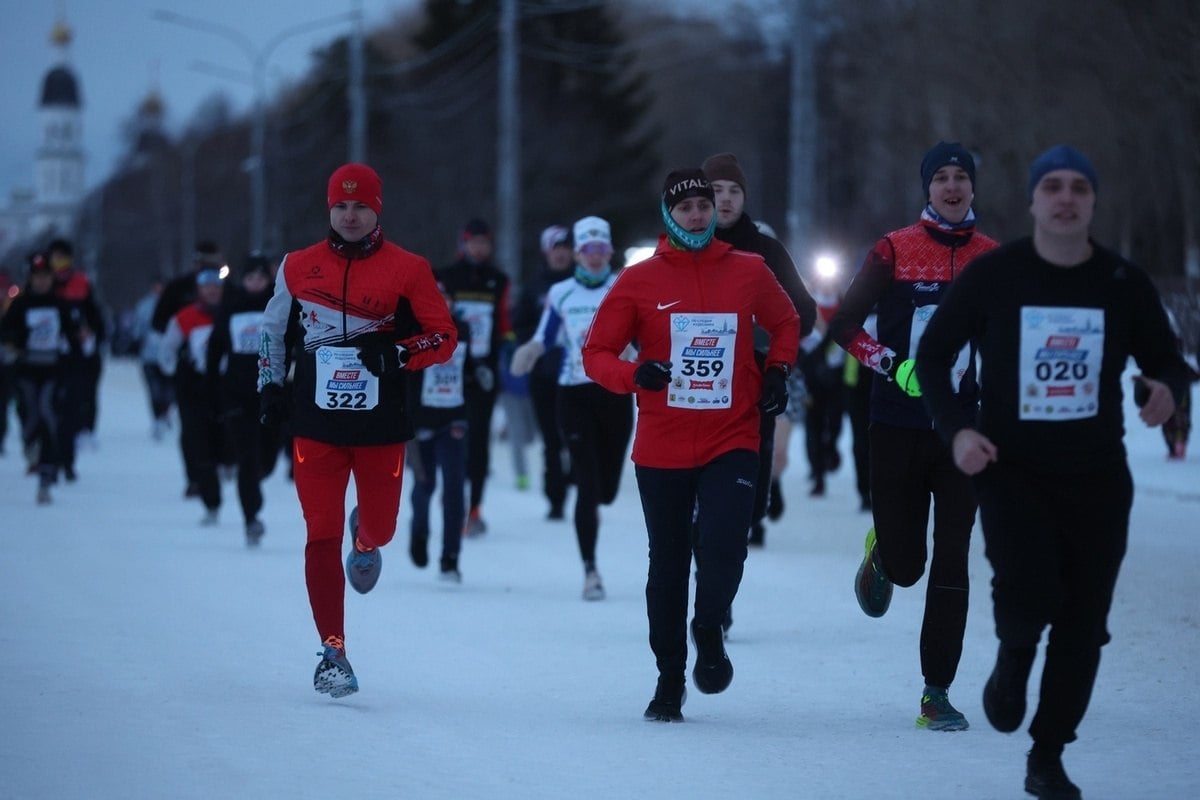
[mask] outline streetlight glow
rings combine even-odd
[[[834,255],[827,253],[823,253],[817,255],[814,261],[814,269],[817,277],[824,280],[831,280],[837,277],[840,271],[840,266],[838,260]]]
[[[624,254],[625,265],[628,266],[639,262],[649,258],[654,254],[656,248],[653,246],[632,246],[625,249]]]

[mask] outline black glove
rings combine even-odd
[[[1136,375],[1133,379],[1133,398],[1136,405],[1139,408],[1143,407],[1148,401],[1150,397],[1150,388]]]
[[[287,415],[287,394],[282,386],[274,383],[267,383],[260,392],[260,423],[267,428],[274,429],[279,428]]]
[[[409,356],[407,349],[390,341],[380,340],[365,343],[359,346],[358,357],[368,372],[377,377],[398,372],[407,364]]]
[[[636,369],[634,375],[634,381],[636,385],[649,391],[662,391],[671,380],[671,373],[672,363],[660,361],[643,361]]]
[[[772,366],[767,369],[763,376],[762,392],[758,406],[762,413],[771,416],[777,416],[785,410],[788,402],[787,373],[784,369],[778,366]]]

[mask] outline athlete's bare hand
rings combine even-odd
[[[1147,377],[1143,375],[1139,375],[1134,378],[1141,383],[1147,391],[1147,399],[1140,409],[1139,416],[1148,427],[1155,427],[1161,425],[1170,419],[1176,411],[1176,405],[1172,394],[1168,386],[1162,382]]]
[[[997,447],[985,436],[972,428],[964,428],[955,434],[952,443],[952,451],[955,464],[961,471],[970,476],[976,475],[997,459]]]

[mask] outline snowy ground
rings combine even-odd
[[[247,551],[231,484],[217,529],[199,527],[200,505],[180,498],[183,481],[176,446],[153,443],[135,365],[109,361],[104,378],[98,450],[82,453],[77,484],[56,486],[54,505],[38,508],[12,431],[0,467],[0,615],[7,676],[0,684],[5,743],[0,749],[0,798],[719,798],[1021,798],[1027,734],[1002,735],[989,728],[979,700],[994,654],[987,566],[977,530],[972,559],[973,597],[962,665],[950,696],[973,724],[968,733],[931,733],[914,728],[921,685],[916,647],[924,587],[898,591],[886,618],[869,619],[858,610],[851,587],[869,517],[858,512],[850,469],[835,474],[825,499],[809,500],[799,440],[785,481],[786,515],[769,529],[766,549],[751,552],[728,646],[737,673],[729,691],[715,697],[690,691],[682,725],[650,724],[640,718],[656,680],[644,615],[645,535],[631,468],[616,504],[603,512],[599,558],[609,597],[599,604],[581,601],[582,574],[570,523],[547,521],[540,493],[516,491],[506,445],[498,445],[484,508],[491,532],[463,545],[464,584],[451,588],[407,559],[407,507],[375,592],[347,598],[348,648],[361,692],[338,702],[312,692],[318,644],[305,594],[302,568],[303,524],[293,488],[279,472],[267,481],[266,537],[260,549]],[[1194,672],[1200,660],[1200,537],[1200,443],[1186,463],[1167,463],[1161,437],[1133,418],[1128,439],[1137,488],[1131,537],[1093,703],[1065,765],[1090,800],[1200,797],[1200,697]]]

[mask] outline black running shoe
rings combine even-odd
[[[784,512],[784,501],[779,480],[773,478],[770,483],[770,487],[766,512],[767,518],[771,521],[778,521],[782,516]]]
[[[733,675],[733,668],[724,648],[724,635],[720,625],[710,627],[699,625],[693,620],[691,627],[692,638],[697,651],[693,672],[693,680],[698,690],[706,694],[714,694],[722,692],[730,685]]]
[[[1067,776],[1061,761],[1061,753],[1052,748],[1042,748],[1036,742],[1028,755],[1027,766],[1027,773],[1024,786],[1026,792],[1041,800],[1082,800],[1081,790]]]
[[[994,669],[983,690],[983,706],[988,720],[997,731],[1008,733],[1017,730],[1024,718],[1026,710],[1027,682],[1036,653],[1036,647],[1017,648],[1000,645]]]
[[[893,592],[893,585],[884,572],[878,550],[875,530],[873,526],[868,532],[865,542],[865,554],[855,577],[855,595],[863,612],[872,617],[882,617],[889,607]]]
[[[659,676],[655,694],[644,712],[644,718],[649,721],[666,722],[684,722],[681,709],[686,700],[686,688],[683,676],[673,677]]]
[[[427,546],[428,542],[427,536],[422,536],[415,531],[410,534],[410,557],[414,565],[420,568],[424,568],[428,565],[429,559]]]

